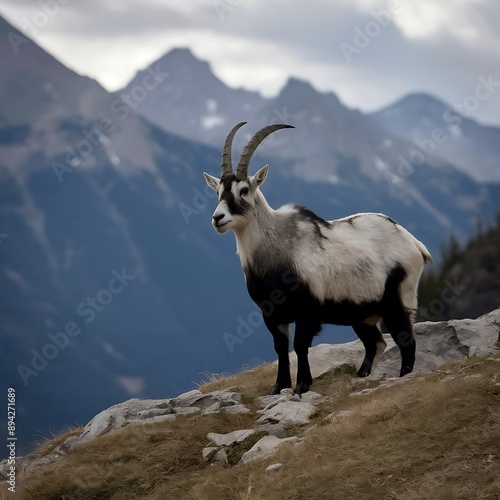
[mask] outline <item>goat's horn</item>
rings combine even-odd
[[[245,179],[248,175],[248,168],[251,157],[259,145],[268,135],[277,130],[287,128],[294,128],[294,126],[282,124],[273,124],[275,125],[270,125],[263,128],[255,134],[245,147],[241,155],[236,172],[236,178],[239,180]]]
[[[232,128],[227,137],[224,145],[221,162],[221,178],[226,176],[232,174],[232,161],[231,156],[232,144],[234,136],[238,129],[248,122],[240,122]]]

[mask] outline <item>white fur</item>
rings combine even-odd
[[[260,216],[251,218],[243,228],[236,230],[237,250],[243,267],[254,264],[253,257],[255,250],[264,245],[286,245],[298,276],[309,285],[312,294],[322,302],[329,299],[336,301],[348,300],[358,303],[381,300],[383,294],[387,277],[392,269],[399,263],[406,271],[407,275],[401,286],[401,299],[405,308],[411,310],[416,308],[418,282],[424,265],[423,256],[430,259],[430,255],[424,245],[402,227],[393,223],[381,214],[365,213],[356,215],[352,225],[344,219],[333,221],[330,228],[320,227],[321,233],[327,238],[321,239],[321,247],[315,234],[315,227],[309,221],[299,221],[293,242],[268,241],[273,238],[273,226],[276,229],[298,209],[291,205],[286,205],[277,210],[271,209],[259,191],[262,208]],[[362,272],[365,265],[370,265],[370,272]],[[265,223],[265,232],[261,231],[263,219]]]
[[[378,365],[387,346],[387,344],[384,338],[382,336],[382,339],[377,342],[376,353],[373,362],[372,361],[371,374],[373,375]]]

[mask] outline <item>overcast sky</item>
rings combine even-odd
[[[297,76],[311,82],[317,89],[334,91],[345,104],[368,111],[379,108],[412,91],[426,91],[452,104],[459,104],[474,93],[481,76],[499,85],[491,84],[491,96],[480,104],[473,117],[487,123],[500,124],[500,1],[496,0],[275,0],[193,0],[182,2],[171,0],[1,0],[0,14],[72,69],[96,79],[107,89],[115,90],[123,86],[135,73],[174,47],[188,47],[200,58],[209,61],[215,74],[229,85],[260,91],[267,96],[275,95],[290,76]]]

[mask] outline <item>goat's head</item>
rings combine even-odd
[[[239,229],[246,225],[254,213],[256,200],[258,196],[257,191],[266,178],[268,169],[267,165],[263,167],[253,176],[248,176],[248,168],[250,160],[257,147],[268,135],[277,130],[285,128],[294,128],[290,125],[276,124],[265,127],[255,134],[245,147],[241,155],[236,171],[232,171],[231,149],[234,136],[239,128],[247,123],[242,122],[233,127],[226,139],[222,155],[221,172],[221,178],[219,179],[206,173],[204,175],[207,184],[218,193],[218,206],[213,214],[212,223],[216,231],[222,234],[232,229]]]

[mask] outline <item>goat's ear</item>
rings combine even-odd
[[[219,179],[206,173],[207,172],[203,172],[207,185],[217,192],[219,187],[220,181]]]
[[[261,185],[262,185],[266,178],[268,173],[268,165],[266,165],[260,169],[255,175],[250,178],[250,183],[251,181],[252,185],[257,187]]]

